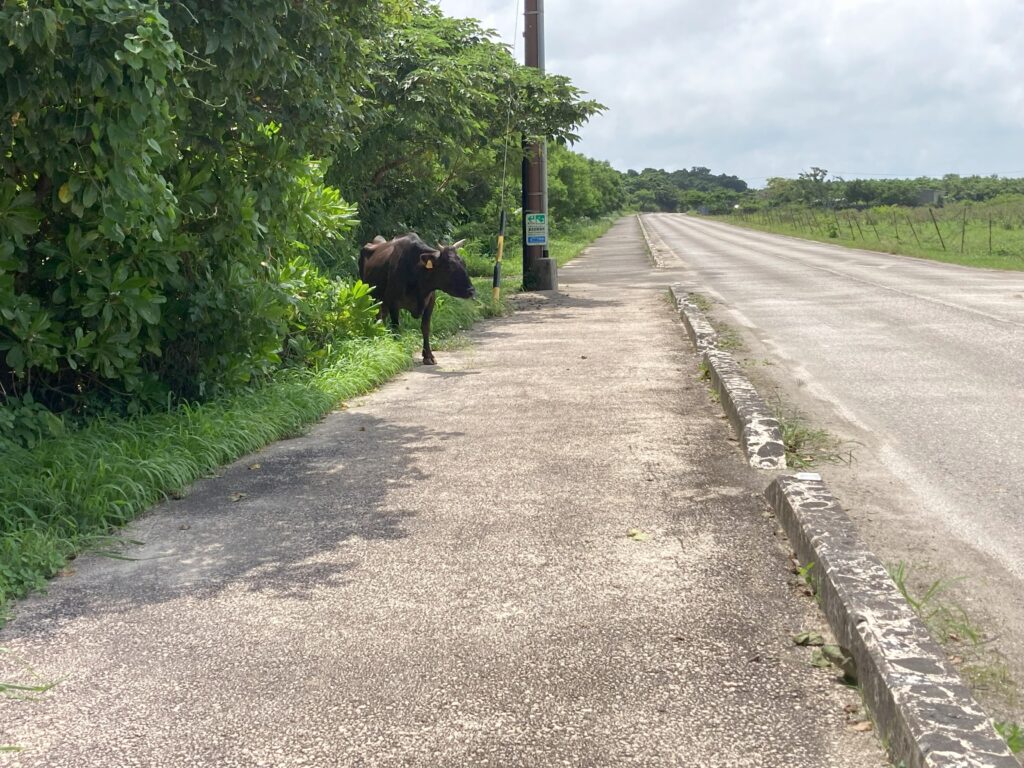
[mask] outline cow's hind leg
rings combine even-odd
[[[421,321],[421,327],[423,339],[423,346],[422,353],[424,365],[435,365],[436,361],[431,350],[429,338],[430,334],[430,323],[435,301],[435,296],[432,292],[426,300],[422,314]]]

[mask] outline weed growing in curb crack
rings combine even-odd
[[[815,565],[815,561],[811,561],[797,569],[796,575],[814,592],[816,591],[811,572]]]
[[[739,334],[731,328],[725,327],[717,329],[717,337],[716,346],[720,349],[726,351],[736,351],[743,348],[744,344]]]
[[[691,292],[687,294],[687,300],[695,306],[702,312],[706,313],[711,309],[712,303],[710,299],[703,295],[698,293]]]
[[[994,727],[1007,743],[1011,751],[1016,754],[1024,753],[1024,731],[1017,723],[1001,722],[995,722]]]
[[[854,459],[852,449],[846,448],[846,444],[824,429],[814,428],[807,424],[802,413],[795,408],[784,406],[779,397],[771,405],[774,416],[779,422],[786,454],[787,465],[792,468],[801,469],[809,468],[820,462],[852,464]]]

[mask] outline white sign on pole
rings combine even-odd
[[[546,214],[540,213],[528,213],[526,216],[526,244],[529,246],[544,246],[548,245],[548,227]]]

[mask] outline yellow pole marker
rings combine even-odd
[[[494,269],[492,285],[492,300],[495,307],[499,304],[500,296],[501,263],[502,262],[506,223],[506,212],[502,210],[500,217],[497,254]]]

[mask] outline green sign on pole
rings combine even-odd
[[[542,213],[528,213],[526,216],[526,244],[529,246],[544,246],[548,245],[548,226],[546,214]]]

